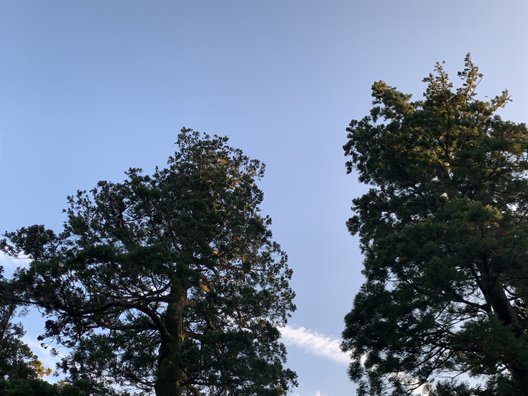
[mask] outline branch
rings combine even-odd
[[[146,307],[136,303],[128,302],[117,301],[113,301],[90,309],[80,310],[76,310],[66,306],[61,307],[66,314],[70,317],[83,317],[105,312],[114,307],[118,308],[131,309],[136,309],[142,312],[148,316],[159,331],[161,332],[162,336],[169,336],[169,332],[166,328],[164,323],[157,314],[156,312]]]

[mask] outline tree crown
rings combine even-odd
[[[426,87],[423,98],[418,101],[380,81],[372,86],[373,106],[370,115],[350,123],[345,151],[348,171],[356,168],[360,180],[372,186],[367,193],[353,201],[354,216],[348,221],[349,230],[360,235],[364,261],[365,282],[355,299],[353,308],[346,318],[343,348],[352,351],[355,360],[350,367],[351,377],[361,382],[360,391],[381,394],[387,384],[395,393],[409,391],[415,386],[437,380],[446,374],[481,375],[488,379],[488,391],[497,391],[500,382],[525,390],[527,369],[521,362],[527,359],[526,318],[527,295],[526,290],[527,214],[528,131],[525,125],[502,120],[496,112],[510,101],[507,90],[489,101],[479,100],[475,92],[483,76],[467,55],[464,69],[457,74],[463,83],[456,88],[441,64],[424,80]],[[502,353],[491,347],[491,342],[507,346],[508,352]],[[459,386],[439,383],[435,390]]]

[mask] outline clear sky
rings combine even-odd
[[[344,318],[362,281],[358,241],[346,232],[345,222],[350,214],[351,199],[364,191],[353,174],[346,176],[342,151],[347,123],[366,114],[370,107],[370,85],[377,79],[419,96],[423,89],[422,78],[432,70],[436,61],[443,60],[454,78],[468,51],[486,76],[480,92],[491,96],[508,87],[514,100],[502,115],[515,121],[528,121],[528,64],[527,31],[528,3],[523,0],[499,1],[485,0],[324,0],[193,0],[0,0],[0,173],[3,182],[0,197],[0,232],[39,222],[57,230],[62,225],[66,194],[93,187],[98,180],[120,181],[127,167],[142,167],[147,171],[165,163],[181,126],[229,136],[233,145],[267,164],[267,173],[261,184],[265,194],[264,211],[273,218],[274,237],[288,253],[298,309],[284,335],[289,351],[289,366],[298,372],[300,387],[294,392],[302,396],[341,396],[354,394],[354,386],[346,377],[346,362],[336,349]]]

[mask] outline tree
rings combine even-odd
[[[477,99],[476,88],[483,77],[467,55],[464,70],[458,73],[462,86],[454,87],[441,63],[424,81],[427,85],[423,100],[412,101],[410,96],[380,81],[372,86],[373,107],[368,117],[350,122],[345,152],[349,156],[348,171],[357,170],[360,181],[372,186],[367,193],[353,201],[355,214],[348,222],[350,233],[359,234],[364,260],[364,282],[345,321],[342,347],[354,356],[349,371],[351,378],[360,383],[358,394],[387,394],[403,394],[422,384],[427,384],[432,394],[478,395],[528,395],[528,179],[528,131],[525,125],[502,120],[496,113],[510,100],[507,91],[488,101]],[[454,381],[443,381],[446,375],[454,377]]]
[[[11,279],[6,279],[3,275],[3,267],[0,265],[0,394],[8,396],[59,396],[59,390],[56,386],[49,384],[41,378],[52,373],[50,368],[46,368],[26,343],[22,341],[22,337],[25,333],[23,326],[19,323],[14,322],[17,317],[24,314],[24,307],[17,304],[14,294],[17,284]]]
[[[41,378],[44,374],[49,373],[38,359],[32,352],[29,346],[20,339],[25,333],[21,323],[14,323],[14,320],[20,307],[14,302],[12,297],[14,284],[3,276],[3,267],[0,266],[0,380],[24,380]]]
[[[251,160],[240,151],[227,145],[227,138],[204,135],[184,128],[178,138],[179,151],[169,158],[166,168],[158,169],[151,175],[143,175],[140,169],[129,169],[126,180],[120,183],[101,181],[91,192],[81,191],[70,197],[64,229],[59,235],[41,226],[32,226],[7,234],[3,249],[12,255],[23,252],[33,258],[30,267],[19,279],[26,285],[25,296],[52,316],[46,323],[46,336],[54,337],[73,351],[61,364],[73,379],[101,380],[150,392],[154,389],[157,396],[196,395],[282,395],[295,383],[295,373],[283,367],[285,352],[278,329],[294,309],[293,292],[289,286],[291,271],[287,266],[285,254],[271,238],[270,218],[262,215],[259,206],[264,196],[255,183],[263,175],[264,167],[259,161]]]

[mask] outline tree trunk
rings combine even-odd
[[[161,343],[159,351],[158,364],[158,375],[156,380],[155,389],[156,396],[181,396],[185,379],[183,356],[184,330],[183,322],[184,311],[186,300],[186,290],[180,289],[175,293],[171,292],[170,297],[172,302],[168,304],[165,322],[166,329],[168,334],[161,337]]]
[[[521,324],[518,316],[507,297],[502,285],[496,277],[491,278],[482,274],[482,291],[487,301],[491,306],[497,317],[504,325],[510,327],[517,338],[524,334],[524,330]],[[517,356],[509,356],[503,361],[509,371],[518,390],[524,390],[518,396],[528,396],[528,364]]]
[[[510,372],[519,392],[519,396],[528,396],[528,370],[524,367],[514,367],[509,369]],[[525,366],[524,363],[521,365]]]
[[[182,391],[182,387],[183,373],[180,367],[179,354],[178,352],[179,346],[169,341],[171,340],[167,340],[161,342],[158,361],[158,375],[156,380],[155,389],[156,396],[180,396]]]

